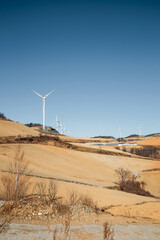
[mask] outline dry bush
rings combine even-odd
[[[13,215],[12,212],[17,205],[17,201],[9,202],[7,201],[1,206],[0,211],[1,220],[0,229],[0,234],[2,233],[6,233],[4,232],[8,231],[9,227],[9,225],[12,219],[13,219]]]
[[[67,198],[68,196],[67,204],[69,205],[73,205],[71,206],[79,204],[82,205],[92,208],[96,209],[94,208],[96,208],[96,204],[92,198],[87,194],[83,194],[76,192],[78,191],[72,190],[70,191],[68,191],[68,195]]]
[[[140,156],[146,157],[155,158],[159,159],[160,157],[160,148],[156,146],[142,146],[144,147],[136,148],[132,148],[130,149],[130,153],[133,153]]]
[[[16,200],[21,198],[25,196],[27,193],[30,187],[30,181],[29,183],[30,177],[25,175],[29,175],[31,172],[29,168],[29,162],[24,159],[24,153],[21,149],[21,147],[22,146],[18,145],[16,153],[14,158],[9,162],[8,171],[10,173],[6,173],[1,176],[0,179],[2,183],[3,188],[2,195],[2,199],[5,200]]]
[[[69,190],[68,192],[67,199],[68,197],[68,201],[67,201],[69,205],[75,205],[80,203],[80,197],[79,193],[74,190]]]
[[[132,172],[127,169],[121,168],[119,168],[115,170],[116,176],[117,176],[119,185],[122,184],[124,184],[129,178],[130,180],[131,175],[132,177]]]
[[[47,192],[47,184],[44,182],[37,182],[36,184],[35,182],[33,189],[33,193],[35,193],[39,195],[40,196],[46,196],[47,195],[46,190]]]
[[[56,199],[57,198],[58,190],[58,184],[52,180],[50,180],[48,186],[46,182],[41,182],[43,181],[37,182],[35,183],[33,189],[33,194],[35,193],[39,195],[39,196],[43,196],[48,197],[49,200],[52,201]]]
[[[123,169],[124,168],[119,168],[115,170],[118,180],[118,181],[114,183],[118,186],[118,189],[126,192],[133,193],[139,195],[151,197],[154,197],[149,192],[144,189],[145,184],[146,183],[142,181],[138,181],[137,178],[131,171]]]
[[[48,188],[48,195],[49,199],[51,202],[57,199],[58,189],[58,184],[55,182],[51,180],[49,183]]]
[[[88,195],[86,194],[84,194],[80,196],[80,203],[85,206],[92,208],[96,208],[96,204],[92,198]]]
[[[41,202],[47,206],[47,205],[52,207],[53,214],[57,215],[61,215],[62,216],[68,214],[70,211],[69,206],[63,202],[63,201],[62,197],[59,197],[58,194],[58,184],[52,180],[51,180],[48,185],[44,182],[39,182],[35,183],[33,190],[33,195],[38,195],[40,198],[37,200]]]
[[[71,214],[71,212],[70,208],[67,204],[63,203],[62,199],[58,199],[52,207],[52,209],[55,215],[56,214],[63,216],[69,214]]]
[[[114,240],[114,230],[110,228],[112,227],[107,223],[109,222],[105,222],[103,225],[104,229],[103,234],[104,232],[103,239],[106,240]]]

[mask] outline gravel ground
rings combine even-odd
[[[53,240],[53,232],[56,226],[59,232],[62,226],[60,225],[42,226],[38,225],[20,224],[12,224],[14,223],[10,224],[9,229],[7,232],[0,235],[0,240],[30,240],[28,239],[37,240]],[[118,239],[125,240],[160,240],[160,227],[159,223],[154,225],[130,225],[126,226],[120,225],[115,225],[113,226],[115,233],[114,240],[120,240]],[[77,240],[79,239],[102,240],[103,238],[103,227],[98,225],[83,225],[81,226],[71,226],[71,239]]]

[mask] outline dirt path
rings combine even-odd
[[[42,240],[52,240],[53,238],[53,233],[55,228],[57,227],[59,233],[62,226],[62,225],[41,226],[39,225],[20,224],[16,224],[12,223],[10,226],[9,230],[5,233],[0,235],[0,240],[22,240],[20,239],[26,240],[30,239],[37,240],[37,239]],[[113,228],[115,233],[114,240],[138,240],[136,239],[143,240],[159,240],[160,238],[160,225],[132,225],[134,224],[128,225],[121,225],[117,224],[113,226]],[[71,226],[71,239],[75,239],[76,240],[80,239],[101,240],[103,239],[103,226],[101,225],[78,225],[74,226]]]

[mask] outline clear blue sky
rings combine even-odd
[[[43,95],[56,88],[56,92],[49,96],[46,103],[46,124],[55,127],[56,114],[63,119],[69,135],[84,137],[89,137],[99,135],[106,135],[119,136],[119,126],[122,130],[122,137],[134,133],[138,133],[138,127],[142,125],[142,135],[160,131],[160,1],[152,0],[116,0],[97,0],[93,1],[85,0],[72,1],[26,0],[0,0],[0,112],[4,113],[8,118],[22,123],[37,122],[42,123],[42,112],[41,99],[31,91],[31,88]]]

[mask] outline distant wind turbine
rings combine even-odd
[[[56,90],[53,90],[44,96],[45,97],[42,96],[38,93],[32,89],[32,91],[40,97],[42,98],[42,103],[43,117],[43,130],[45,130],[45,100],[51,93],[55,91]]]
[[[66,129],[63,123],[63,119],[62,121],[59,121],[57,115],[56,116],[56,128],[58,132],[62,134],[66,134]]]
[[[59,122],[58,118],[56,114],[56,128],[59,133],[60,124],[60,120]]]

